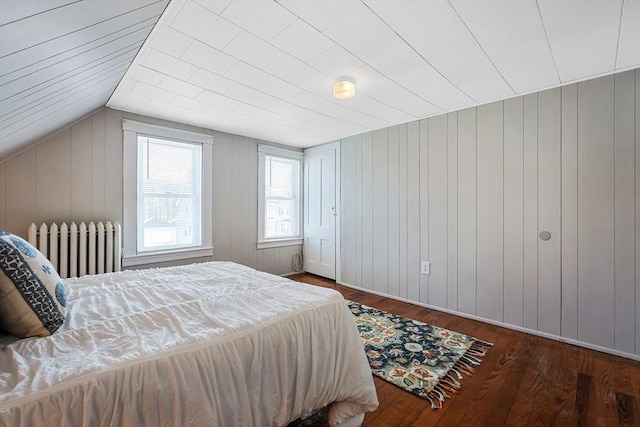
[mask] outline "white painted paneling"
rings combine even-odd
[[[419,122],[415,121],[407,124],[407,227],[408,231],[407,242],[407,298],[417,301],[420,301],[420,236],[419,232],[420,228],[420,162],[419,158],[420,146],[420,127]]]
[[[242,172],[243,136],[232,135],[232,155],[231,160],[234,165],[230,175],[231,181],[230,183],[231,191],[227,206],[230,208],[233,218],[242,218]],[[231,245],[230,260],[239,263],[242,261],[242,222],[233,220],[230,225],[231,231]]]
[[[106,151],[105,144],[105,119],[104,110],[102,110],[91,116],[92,135],[90,140],[92,157],[91,162],[91,218],[99,218],[105,212],[105,171],[106,167],[105,160],[105,155]],[[106,221],[112,217],[104,217]]]
[[[343,216],[345,224],[353,224],[357,223],[357,216],[356,212],[357,206],[361,203],[357,200],[358,192],[356,186],[356,176],[359,171],[354,167],[356,160],[356,139],[357,137],[346,138],[342,144],[341,159],[344,159],[345,168],[343,174],[346,178],[344,185],[342,209],[344,213]],[[348,282],[357,284],[357,256],[347,256],[345,260],[342,279]],[[347,254],[357,254],[357,227],[350,227],[345,229],[344,240],[343,245]]]
[[[419,122],[419,152],[415,154],[419,157],[419,166],[420,170],[419,179],[420,198],[419,211],[419,218],[420,224],[419,229],[420,243],[420,262],[429,261],[429,175],[428,171],[429,163],[429,120],[425,119]],[[420,288],[419,290],[420,302],[429,303],[429,275],[420,274]]]
[[[5,202],[5,226],[4,230],[13,233],[20,235],[26,238],[27,228],[32,222],[41,222],[33,219],[36,218],[36,176],[33,172],[36,166],[36,150],[32,149],[20,154],[5,164],[6,183],[5,184],[6,197]]]
[[[615,236],[614,217],[614,77],[606,77],[578,84],[578,278],[578,339],[613,349],[615,340],[614,329],[615,320],[614,295],[614,240]]]
[[[537,110],[538,94],[533,94],[523,97],[523,139],[524,149],[523,180],[524,201],[523,209],[524,244],[523,253],[524,257],[523,272],[524,287],[523,304],[523,323],[524,327],[537,330],[538,324],[537,312],[538,302],[538,182],[537,178],[538,172],[538,114]]]
[[[388,213],[389,209],[388,200],[388,129],[382,129],[372,133],[372,207],[373,255],[372,259],[373,267],[373,278],[372,289],[379,292],[388,293]]]
[[[635,316],[635,351],[636,355],[640,355],[640,316],[638,313],[640,310],[640,223],[640,215],[637,214],[640,212],[640,73],[637,69],[635,72],[635,132],[635,165],[636,171],[635,175],[636,179],[635,184],[635,204],[636,208],[635,225],[635,243],[636,247],[635,256],[635,283],[636,289],[635,293],[636,297]]]
[[[477,226],[476,211],[477,207],[476,178],[476,109],[468,109],[458,112],[458,216],[457,220],[458,226],[458,311],[469,314],[476,315],[476,274]]]
[[[72,191],[68,190],[72,188],[71,173],[72,168],[71,157],[71,144],[73,127],[55,135],[46,142],[36,147],[36,161],[30,170],[34,172],[36,185],[35,192],[31,197],[35,199],[36,209],[35,218],[39,219],[36,223],[54,221],[60,221],[69,218],[71,213]],[[85,181],[80,185],[86,185]],[[24,198],[30,195],[23,195]]]
[[[359,182],[371,193],[355,195],[356,215],[349,215],[343,230],[355,229],[362,221],[362,246],[354,254],[362,259],[363,272],[373,270],[373,275],[350,284],[370,289],[378,274],[389,274],[389,290],[384,293],[439,306],[555,336],[569,338],[628,354],[637,353],[638,269],[640,258],[635,255],[638,238],[638,178],[638,107],[638,70],[613,76],[525,96],[407,124],[405,137],[401,126],[360,135],[363,141],[373,141],[376,148],[348,153],[341,178]],[[399,258],[387,252],[395,250],[395,209],[399,209]],[[419,274],[420,260],[431,261],[431,276]],[[379,230],[389,231],[385,249],[380,250]],[[552,239],[542,242],[537,233],[549,230]],[[398,270],[398,295],[392,284]],[[367,255],[367,244],[370,251],[382,251],[383,255]],[[406,236],[403,217],[406,200]],[[395,155],[396,139],[399,144],[397,161]],[[375,265],[382,258],[388,265]],[[401,142],[406,138],[406,155]],[[398,199],[391,194],[398,188]],[[345,259],[355,255],[344,252]],[[403,279],[408,280],[404,294]],[[357,260],[346,265],[359,265]]]
[[[393,126],[388,129],[388,217],[388,294],[397,296],[399,295],[400,257],[399,259],[400,245],[400,224],[399,175],[404,169],[399,167],[399,126]]]
[[[577,84],[572,84],[562,88],[562,110],[561,114],[562,126],[562,166],[562,189],[562,221],[561,225],[562,233],[562,305],[561,309],[562,313],[562,336],[577,340],[578,318],[578,215],[578,136],[577,131],[578,125]]]
[[[104,108],[95,114],[104,115],[105,153],[105,165],[107,165],[105,179],[105,200],[104,217],[122,222],[123,202],[123,174],[114,172],[119,170],[119,166],[124,163],[122,146],[123,142],[123,136],[122,125],[123,113],[112,109]],[[98,211],[93,213],[97,215],[101,215]]]
[[[429,120],[428,157],[428,186],[427,191],[429,199],[428,212],[428,243],[429,247],[428,252],[429,256],[425,259],[431,262],[431,271],[429,277],[429,303],[439,307],[447,307],[448,289],[447,277],[448,271],[448,241],[447,237],[448,227],[447,206],[448,208],[447,197],[448,192],[447,181],[448,154],[447,147],[447,115],[442,115]]]
[[[560,336],[561,330],[561,92],[559,88],[538,93],[538,232],[547,231],[551,233],[551,239],[546,241],[538,240],[538,330]]]
[[[407,213],[408,207],[408,180],[407,163],[408,159],[407,138],[407,125],[399,125],[398,143],[399,193],[398,199],[399,209],[399,282],[398,296],[402,298],[407,298],[408,284],[408,217]]]
[[[523,145],[523,97],[518,97],[504,101],[504,253],[504,322],[519,326],[523,326],[523,247],[523,205],[524,201],[523,188],[523,164],[524,160]]]
[[[614,245],[614,254],[615,334],[615,348],[624,352],[633,353],[635,349],[635,324],[629,320],[637,314],[634,298],[636,292],[635,275],[635,237],[631,230],[635,230],[635,167],[635,137],[634,114],[635,106],[634,91],[628,90],[635,85],[635,71],[631,71],[615,75],[614,83],[615,87],[614,97],[615,101],[614,127],[615,137],[614,158],[615,166],[614,189],[614,222],[615,226]]]
[[[12,22],[23,19],[33,15],[43,13],[49,10],[56,9],[75,2],[77,0],[50,0],[46,2],[38,1],[33,1],[27,2],[23,0],[4,0],[3,13],[0,19],[0,25],[5,25]]]
[[[111,94],[167,4],[167,0],[152,2],[145,1],[109,2],[96,8],[89,2],[54,2],[44,7],[37,1],[21,1],[19,16],[12,13],[14,2],[1,2],[0,13],[4,18],[14,15],[22,17],[0,26],[0,37],[3,41],[0,52],[0,158],[5,159],[39,139],[76,121],[105,104]]]
[[[373,137],[372,133],[367,133],[362,136],[362,159],[361,164],[362,186],[361,192],[362,208],[362,266],[361,277],[363,289],[373,289],[374,273],[373,266],[374,234],[379,230],[375,230],[373,224],[373,212],[374,208],[373,201],[373,178],[374,174],[373,161]],[[346,168],[351,167],[345,162],[341,162],[341,166]],[[342,251],[343,256],[349,256],[346,251]],[[349,227],[352,225],[347,223],[344,227]],[[344,201],[344,195],[340,198]],[[343,180],[341,176],[341,185]]]
[[[6,163],[0,163],[0,230],[4,230],[6,226],[5,222],[6,210]]]
[[[356,279],[354,283],[358,286],[362,286],[363,282],[362,278],[363,252],[363,246],[364,235],[362,222],[363,214],[362,186],[363,182],[362,163],[362,159],[363,135],[357,135],[355,138],[356,149],[355,154],[355,162],[346,166],[356,168],[356,196],[357,200],[356,213],[356,220],[357,224],[356,231]],[[345,199],[338,193],[336,197],[341,206]],[[345,163],[340,156],[341,169]],[[339,217],[338,220],[343,228],[343,221]],[[335,280],[342,280],[338,276]]]
[[[458,113],[451,113],[447,115],[447,246],[448,250],[447,259],[447,308],[454,310],[458,310],[458,196],[458,117]]]
[[[104,108],[92,115],[52,136],[17,156],[0,165],[0,227],[16,234],[25,236],[28,225],[32,222],[98,219],[122,221],[123,196],[122,191],[123,144],[122,119],[126,117],[140,121],[202,132],[202,129]],[[276,274],[285,274],[293,271],[292,260],[293,254],[300,250],[300,245],[288,247],[257,250],[257,140],[219,132],[214,132],[213,176],[214,184],[214,259],[237,261]],[[206,261],[211,258],[192,259],[187,262]],[[172,262],[153,266],[177,264]]]
[[[93,133],[91,117],[71,127],[71,140],[68,153],[70,159],[69,170],[65,173],[70,174],[71,199],[70,201],[71,211],[71,219],[76,220],[80,220],[93,219],[91,203],[92,199],[92,139]],[[63,193],[69,194],[66,188],[62,188]],[[39,150],[48,145],[49,144],[41,144]]]
[[[494,320],[503,321],[504,224],[503,175],[503,103],[499,102],[477,107],[477,249],[477,315]]]

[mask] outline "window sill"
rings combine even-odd
[[[262,241],[257,241],[257,249],[265,249],[279,247],[291,246],[302,245],[303,243],[303,238],[288,238],[286,239],[277,239]]]
[[[191,248],[180,250],[156,252],[144,254],[140,254],[124,257],[122,263],[123,267],[133,266],[171,261],[195,258],[213,256],[213,247],[200,247],[196,248]]]

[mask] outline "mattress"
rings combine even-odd
[[[353,318],[342,296],[334,290],[303,284],[228,262],[212,262],[168,268],[119,272],[65,280],[68,304],[68,314],[62,327],[51,337],[0,340],[0,425],[13,426],[283,426],[308,411],[329,405],[330,424],[337,425],[358,422],[364,412],[374,410],[378,404],[372,377]]]

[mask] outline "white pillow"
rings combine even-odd
[[[20,338],[51,335],[62,325],[66,314],[66,296],[64,286],[59,276],[48,259],[33,246],[18,236],[0,230],[0,329]]]

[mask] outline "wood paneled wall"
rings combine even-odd
[[[629,354],[640,355],[640,213],[640,71],[635,70],[342,139],[341,150],[342,166],[341,281],[358,287]],[[420,275],[420,260],[431,262],[431,275]],[[543,242],[538,235],[542,231],[551,232],[551,239]]]
[[[0,228],[26,237],[27,226],[32,222],[95,220],[119,220],[122,224],[123,148],[122,119],[124,118],[200,132],[214,134],[213,167],[214,216],[213,221],[214,259],[234,261],[276,274],[286,274],[293,271],[292,256],[302,248],[295,246],[257,250],[257,140],[136,115],[106,108],[102,108],[90,116],[44,140],[17,156],[0,164]],[[207,257],[183,262],[208,261]],[[173,262],[148,266],[169,265]]]

